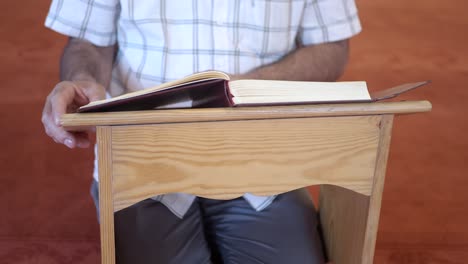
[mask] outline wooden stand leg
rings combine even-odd
[[[379,221],[380,215],[381,203],[384,186],[386,168],[389,152],[394,115],[383,115],[380,125],[380,130],[379,145],[376,162],[372,192],[370,199],[368,220],[367,221],[367,225],[365,241],[363,249],[363,259],[362,263],[373,263]]]
[[[97,127],[98,154],[99,168],[99,196],[100,218],[101,249],[101,264],[115,264],[115,249],[114,226],[114,217],[112,185],[112,150],[111,146],[112,134],[112,127]]]
[[[336,264],[362,264],[372,264],[373,260],[376,242],[385,174],[392,129],[393,115],[383,115],[380,124],[380,129],[379,144],[376,162],[372,191],[371,196],[366,196],[337,186],[327,185],[322,185],[320,191],[319,211],[325,246],[329,260]]]
[[[362,264],[362,250],[364,246],[365,234],[369,205],[370,197],[354,192],[338,186],[330,185],[322,185],[320,188],[320,199],[319,206],[320,221],[322,229],[326,251],[328,259],[335,264]]]

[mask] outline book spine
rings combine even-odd
[[[225,96],[227,100],[228,106],[232,107],[236,105],[235,104],[233,100],[233,96],[231,92],[230,91],[229,82],[227,79],[225,82]]]
[[[192,104],[192,108],[197,108],[224,107],[228,107],[232,106],[232,101],[229,94],[228,89],[227,80],[221,79],[217,79],[204,82],[203,84],[188,90],[191,92]]]

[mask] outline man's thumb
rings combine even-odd
[[[91,102],[105,99],[105,91],[104,87],[98,85],[92,89],[88,89],[87,91],[87,95],[89,102]]]

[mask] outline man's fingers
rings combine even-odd
[[[54,101],[53,94],[47,98],[45,106],[43,111],[41,120],[43,124],[46,134],[54,140],[55,142],[64,144],[70,148],[74,148],[76,144],[76,140],[72,134],[66,131],[61,127],[59,126],[55,116],[53,108],[54,108]],[[54,110],[57,111],[59,110]]]
[[[100,85],[96,83],[93,83],[94,87],[91,89],[85,89],[84,92],[87,97],[89,100],[89,102],[105,99],[105,88]]]
[[[44,108],[42,118],[46,134],[50,136],[55,142],[64,144],[70,148],[80,147],[81,148],[87,148],[91,144],[87,133],[81,132],[66,132],[60,124],[60,117],[69,111],[73,111],[78,107],[91,101],[95,100],[104,99],[105,89],[97,83],[80,81],[81,82],[71,82],[65,81],[58,84],[47,98]]]
[[[50,96],[50,102],[51,110],[53,117],[52,116],[54,123],[58,126],[60,126],[60,117],[67,112],[67,110],[68,106],[72,104],[75,96],[75,93],[74,88],[70,87],[66,87],[60,86],[62,87],[57,87],[56,91]]]
[[[44,115],[47,117],[43,118],[44,127],[46,132],[56,143],[60,143],[65,145],[70,148],[80,147],[81,148],[85,148],[89,147],[90,143],[89,137],[86,132],[69,132],[64,130],[63,127],[56,125],[52,118],[47,118],[48,115]]]
[[[57,101],[52,105],[52,109],[53,117],[52,116],[53,121],[56,126],[60,126],[60,117],[64,114],[66,113],[66,109],[67,105],[65,102],[61,101]]]
[[[70,148],[74,148],[76,145],[76,141],[75,136],[71,133],[66,131],[61,127],[57,126],[51,118],[45,122],[44,125],[47,136],[48,134],[55,142],[63,144]]]
[[[80,148],[85,148],[89,147],[90,143],[89,137],[87,132],[81,131],[83,132],[74,132],[73,135],[75,136],[76,142],[76,146]]]

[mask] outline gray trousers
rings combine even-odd
[[[151,199],[144,200],[115,214],[116,259],[118,264],[144,264],[148,263],[175,264],[209,264],[213,263],[238,264],[306,264],[324,263],[323,253],[317,229],[317,215],[311,199],[307,191],[302,189],[279,195],[270,206],[259,212],[255,211],[243,198],[239,198],[231,200],[214,200],[202,198],[197,198],[183,219],[179,219],[162,204]],[[96,204],[98,204],[98,191],[97,184],[95,181],[90,189]]]

